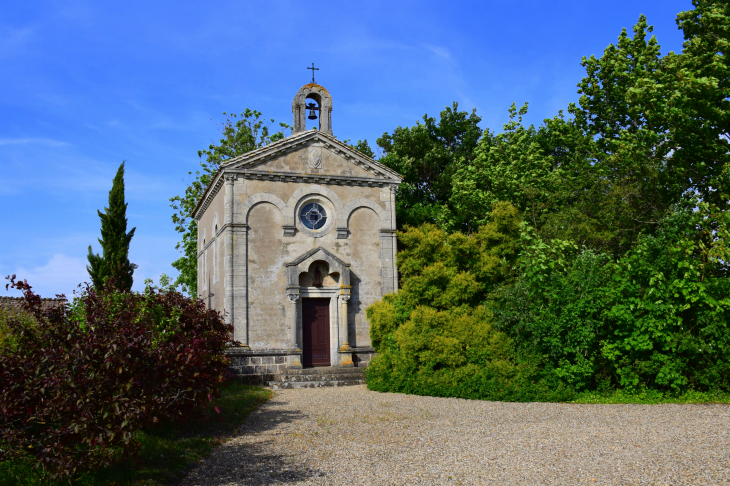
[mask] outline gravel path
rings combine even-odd
[[[730,484],[730,405],[592,405],[490,402],[370,392],[363,386],[341,388],[284,390],[251,415],[238,436],[224,444],[186,478],[182,484],[206,486],[292,484],[371,485],[436,484]]]

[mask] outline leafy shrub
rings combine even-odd
[[[4,443],[0,453],[0,460],[32,456],[54,477],[65,476],[111,464],[115,459],[132,454],[138,449],[132,435],[142,427],[166,420],[183,420],[198,413],[218,391],[228,364],[222,353],[230,341],[231,326],[224,323],[219,314],[205,309],[204,304],[173,291],[159,293],[151,290],[143,294],[117,291],[112,285],[100,290],[89,288],[71,305],[43,312],[40,299],[27,283],[11,280],[11,285],[25,295],[24,309],[38,324],[32,329],[24,319],[9,318],[7,324],[16,346],[0,354],[0,442]]]
[[[367,383],[370,390],[408,393],[422,395],[513,401],[561,401],[571,399],[574,394],[571,388],[562,385],[558,379],[542,370],[540,360],[533,357],[518,357],[511,338],[494,328],[490,311],[484,305],[473,309],[464,307],[454,311],[441,311],[425,306],[419,306],[410,315],[407,321],[394,332],[387,346],[381,346],[378,353],[367,370]],[[376,320],[384,315],[371,314]],[[394,300],[391,294],[386,300]]]
[[[498,327],[509,334],[515,341],[520,351],[544,356],[550,365],[553,373],[567,384],[579,391],[589,388],[593,389],[600,380],[600,343],[608,334],[603,314],[609,305],[606,286],[611,276],[608,257],[590,250],[580,250],[570,242],[557,240],[547,243],[537,236],[529,225],[522,226],[521,240],[523,248],[519,265],[519,278],[514,286],[502,288],[494,305]]]
[[[519,248],[519,218],[516,209],[507,202],[495,205],[490,215],[490,222],[471,235],[456,233],[448,235],[429,223],[417,228],[407,228],[398,234],[404,249],[399,253],[398,265],[403,277],[400,293],[387,295],[382,300],[367,309],[373,345],[378,353],[367,370],[368,388],[380,391],[393,391],[427,395],[521,401],[568,399],[573,392],[540,367],[541,358],[526,354],[518,356],[512,339],[495,328],[488,304],[495,289],[511,278]]]
[[[726,213],[712,214],[707,204],[690,201],[685,206],[663,220],[655,235],[641,237],[636,247],[613,266],[613,277],[606,289],[612,303],[605,316],[611,333],[602,343],[601,353],[609,362],[615,378],[620,386],[629,388],[639,386],[680,393],[689,389],[730,391],[730,268],[727,264],[730,260],[730,216]]]
[[[577,251],[573,244],[556,240],[547,244],[525,227],[522,236],[523,248],[518,280],[514,287],[503,290],[496,313],[500,328],[514,338],[519,347],[547,357],[553,372],[568,384],[580,390],[623,389],[652,389],[679,394],[692,390],[705,391],[730,391],[730,277],[728,266],[728,214],[712,214],[706,204],[689,200],[662,221],[653,235],[641,234],[635,247],[616,261],[590,250]]]

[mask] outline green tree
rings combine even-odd
[[[245,153],[262,147],[285,137],[283,129],[292,129],[288,124],[278,123],[282,130],[272,133],[269,126],[275,122],[272,118],[268,125],[261,117],[261,113],[247,108],[241,115],[223,113],[226,117],[222,129],[222,137],[217,145],[211,143],[208,148],[198,151],[200,170],[188,173],[192,180],[186,188],[184,194],[169,198],[174,211],[172,218],[176,231],[181,234],[181,240],[175,247],[182,253],[181,257],[173,262],[172,266],[180,272],[174,284],[182,286],[192,296],[197,296],[197,223],[192,217],[192,213],[219,168],[227,161]]]
[[[473,161],[462,160],[453,177],[453,187],[450,203],[455,221],[463,231],[473,231],[487,222],[493,205],[501,201],[510,201],[536,229],[541,227],[547,214],[557,211],[561,206],[563,193],[560,189],[566,174],[562,173],[562,168],[574,166],[572,159],[582,156],[576,149],[576,138],[580,139],[580,134],[571,121],[566,121],[561,113],[553,119],[548,119],[538,128],[523,125],[522,118],[527,112],[527,102],[518,110],[514,103],[509,110],[509,122],[505,124],[503,132],[496,135],[487,130],[475,148]]]
[[[660,47],[643,15],[635,26],[633,39],[623,30],[616,45],[610,44],[600,58],[584,58],[582,62],[587,74],[579,84],[580,103],[569,106],[575,125],[584,136],[565,143],[577,142],[575,151],[582,158],[574,158],[563,173],[574,175],[572,180],[564,179],[562,187],[574,203],[559,216],[552,228],[565,227],[574,239],[588,242],[592,247],[619,255],[632,248],[640,234],[656,232],[660,223],[686,195],[695,195],[720,210],[730,209],[730,172],[729,115],[730,77],[727,34],[730,29],[729,8],[726,2],[695,1],[696,9],[678,14],[678,23],[686,38],[682,54],[661,55]]]
[[[375,158],[375,154],[367,141],[367,139],[363,140],[359,140],[355,145],[350,144],[350,139],[343,141],[363,154],[373,159]]]
[[[728,359],[730,348],[730,268],[727,263],[730,259],[730,213],[713,214],[710,203],[689,199],[663,220],[654,235],[641,235],[634,248],[615,264],[612,278],[606,292],[613,304],[604,317],[610,325],[611,333],[602,343],[602,354],[610,363],[618,384],[624,387],[642,386],[679,391],[689,389],[729,389],[730,363]]]
[[[460,164],[454,175],[450,205],[457,220],[470,230],[483,223],[493,203],[505,200],[515,205],[543,237],[565,239],[619,257],[634,246],[640,234],[651,234],[686,194],[695,195],[719,210],[728,210],[730,198],[730,71],[727,59],[727,34],[730,30],[729,7],[723,2],[695,2],[697,9],[679,14],[678,22],[686,37],[683,53],[663,55],[644,15],[633,28],[633,38],[623,29],[616,43],[608,46],[601,57],[582,58],[587,73],[578,85],[579,103],[568,106],[573,119],[564,119],[562,113],[537,128],[523,126],[520,118],[527,109],[510,108],[510,121],[499,135],[486,132],[475,149],[473,162]]]
[[[670,55],[665,62],[663,82],[677,86],[672,99],[673,108],[664,113],[671,128],[674,152],[669,160],[667,172],[685,181],[676,191],[693,190],[706,202],[721,210],[729,210],[730,195],[730,58],[730,4],[726,1],[693,0],[694,9],[677,14],[677,23],[685,38],[682,55]]]
[[[137,228],[133,228],[127,233],[127,220],[126,215],[127,203],[125,202],[124,169],[125,162],[121,163],[113,180],[113,184],[108,197],[109,206],[104,208],[105,212],[97,211],[101,222],[101,236],[98,240],[102,248],[102,255],[92,253],[92,246],[89,245],[87,258],[89,263],[87,270],[95,287],[101,287],[112,278],[116,280],[116,285],[125,290],[131,290],[133,282],[133,274],[138,265],[130,263],[128,256],[130,242]]]
[[[399,127],[377,139],[377,144],[385,153],[378,161],[403,175],[404,179],[398,190],[396,201],[397,220],[399,228],[409,225],[418,226],[426,222],[442,225],[449,221],[449,204],[452,187],[452,177],[459,161],[467,165],[472,159],[474,150],[482,134],[482,129],[477,125],[481,120],[473,109],[471,113],[458,110],[458,105],[455,101],[451,107],[447,107],[440,114],[440,121],[426,115],[412,127]]]

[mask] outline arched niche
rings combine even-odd
[[[307,271],[299,273],[299,287],[339,287],[340,276],[339,272],[330,272],[329,264],[323,260],[316,260],[311,263]]]
[[[293,134],[299,133],[306,130],[306,121],[307,113],[306,107],[308,100],[312,100],[316,102],[319,108],[318,119],[319,117],[319,130],[333,136],[331,119],[332,105],[332,98],[328,91],[323,87],[317,84],[311,83],[302,87],[295,96],[292,103],[293,121]]]
[[[318,247],[302,255],[298,258],[291,262],[286,263],[287,273],[287,292],[297,294],[300,286],[309,287],[315,285],[300,285],[300,283],[309,283],[310,279],[313,283],[316,270],[318,267],[322,276],[323,286],[340,287],[350,287],[350,264],[343,261],[328,251],[323,248]],[[325,281],[331,285],[324,285]]]

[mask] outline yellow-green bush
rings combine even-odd
[[[474,308],[462,307],[452,311],[441,311],[425,306],[419,306],[410,315],[407,321],[391,334],[379,348],[380,353],[372,362],[367,372],[368,386],[371,390],[409,393],[423,395],[515,401],[556,401],[572,399],[574,391],[562,385],[552,374],[545,372],[545,364],[540,359],[517,356],[512,340],[494,327],[491,312],[484,305]],[[388,308],[393,308],[392,303],[373,306],[370,315],[379,325],[392,328],[394,321],[384,322]]]
[[[472,235],[455,234],[447,235],[433,225],[426,224],[418,228],[407,228],[398,234],[405,248],[399,254],[398,264],[403,276],[403,287],[398,294],[391,294],[367,309],[373,345],[379,353],[368,368],[368,387],[373,390],[401,392],[426,395],[520,401],[563,400],[572,398],[572,390],[566,388],[542,365],[542,358],[517,354],[512,340],[493,326],[493,316],[487,305],[494,288],[511,279],[519,246],[519,216],[515,208],[506,202],[494,206],[489,222]]]

